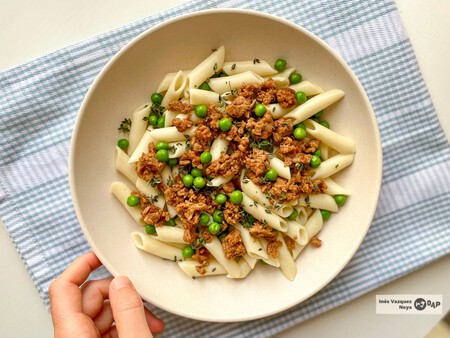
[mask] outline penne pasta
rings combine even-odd
[[[149,198],[153,205],[154,205],[162,209],[164,208],[165,204],[165,200],[164,196],[158,189],[153,187],[146,181],[140,178],[137,178],[135,185],[138,190],[143,193]]]
[[[134,183],[137,179],[138,177],[136,173],[134,164],[130,164],[128,155],[120,148],[116,145],[116,160],[115,162],[116,170],[120,172],[127,177],[130,181]]]
[[[338,207],[333,197],[327,194],[312,194],[310,195],[302,195],[297,203],[301,206],[308,207],[315,209],[320,209],[327,210],[333,212],[338,212]]]
[[[169,127],[165,128],[155,129],[151,131],[151,137],[154,142],[160,141],[171,142],[186,140],[191,136],[195,134],[196,126],[194,126],[188,129],[182,133],[179,132],[176,127],[172,126],[174,127]]]
[[[196,268],[200,265],[197,261],[191,260],[185,260],[183,261],[177,261],[178,265],[185,274],[192,278],[208,276],[217,275],[226,275],[227,271],[215,260],[210,261],[208,266],[206,266],[203,275]]]
[[[131,235],[134,245],[139,249],[152,254],[159,257],[176,262],[183,260],[182,253],[180,249],[155,239],[148,235],[138,232],[133,232]]]
[[[144,221],[142,219],[140,209],[138,208],[128,206],[127,202],[127,198],[131,195],[131,190],[128,186],[121,182],[113,182],[110,187],[110,190],[119,201],[124,207],[137,224],[141,225],[145,225]]]
[[[204,243],[205,246],[211,254],[224,268],[231,277],[235,278],[239,278],[241,269],[239,265],[233,260],[229,260],[225,257],[220,241],[215,237],[213,237],[213,241]]]
[[[269,210],[256,202],[244,193],[243,196],[243,200],[241,204],[244,210],[251,215],[262,222],[267,222],[273,228],[279,231],[283,232],[287,232],[287,222],[279,216],[273,213]]]
[[[187,78],[185,74],[181,71],[179,71],[175,76],[172,81],[167,90],[161,103],[161,107],[162,106],[166,108],[170,101],[174,100],[178,100],[181,96],[187,84]]]
[[[344,195],[348,196],[352,194],[351,193],[333,180],[329,177],[323,179],[327,186],[327,190],[326,193],[333,196],[334,195]]]
[[[285,118],[293,119],[294,124],[300,123],[339,100],[344,96],[344,92],[335,88],[334,90],[330,90],[317,95],[308,100],[304,103],[300,105],[285,115]]]
[[[250,71],[261,76],[266,76],[275,74],[278,72],[273,67],[263,60],[256,59],[249,61],[238,61],[224,62],[222,69],[227,75],[232,75],[239,74],[245,72]]]
[[[158,238],[160,241],[174,243],[182,243],[186,244],[186,243],[183,238],[184,234],[184,229],[178,227],[164,226],[158,226],[160,227],[155,227]]]
[[[167,73],[164,77],[157,88],[156,92],[158,93],[162,93],[167,91],[170,85],[177,74],[179,72],[170,72],[172,73]],[[182,71],[184,76],[186,76],[186,78],[191,71],[192,70],[185,70],[187,71]]]
[[[288,223],[288,229],[286,233],[287,237],[288,236],[298,243],[298,244],[303,245],[307,244],[309,240],[309,237],[306,227],[297,222],[291,221],[289,222]]]
[[[267,254],[264,250],[260,242],[257,238],[253,238],[250,234],[248,230],[249,229],[244,228],[240,223],[237,223],[233,226],[240,231],[241,238],[244,245],[249,256],[256,259],[268,258]]]
[[[129,163],[133,163],[137,162],[142,155],[143,154],[147,154],[148,152],[148,144],[154,141],[152,137],[151,132],[154,128],[149,126],[143,135],[141,139],[136,148],[132,154],[129,159]]]
[[[206,104],[204,105],[213,104],[219,104],[221,99],[219,94],[212,91],[203,90],[194,88],[193,87],[190,91],[189,100],[190,98],[190,104],[193,105]]]
[[[281,270],[288,280],[292,281],[295,277],[297,273],[297,267],[291,254],[289,251],[281,233],[278,233],[277,238],[277,240],[281,242],[282,243],[280,247],[278,249],[278,257],[280,264],[280,268]]]
[[[308,97],[320,94],[324,92],[324,90],[318,86],[308,81],[302,81],[302,82],[295,84],[290,85],[289,88],[290,88],[297,92],[300,91],[304,92]]]
[[[224,62],[225,56],[225,50],[224,46],[221,46],[211,54],[199,64],[189,73],[187,77],[188,85],[189,89],[197,88],[205,81],[213,75],[222,68]]]
[[[229,143],[230,142],[223,138],[224,137],[219,136],[219,137],[213,140],[210,150],[210,152],[212,156],[212,162],[217,160],[220,156],[222,153],[226,153],[228,148]]]
[[[326,178],[333,175],[338,172],[347,167],[352,163],[354,158],[354,154],[350,154],[344,155],[338,154],[321,163],[319,167],[315,169],[314,175],[312,177],[313,179],[320,178]]]
[[[349,138],[339,134],[331,130],[312,120],[307,120],[303,123],[305,124],[307,133],[311,136],[317,139],[326,144],[337,151],[342,154],[351,154],[355,153],[356,149],[355,143]]]
[[[284,165],[284,161],[283,161],[276,157],[272,157],[270,160],[270,167],[276,170],[278,176],[282,177],[288,180],[292,179],[291,178],[290,168],[289,167]]]
[[[313,237],[317,235],[319,233],[323,226],[323,221],[320,209],[316,209],[311,215],[307,222],[306,222],[304,226],[308,234],[309,241],[312,237]]]
[[[249,71],[235,75],[215,78],[210,79],[208,83],[212,90],[217,93],[222,94],[236,89],[243,84],[254,84],[261,83],[265,80],[261,76]]]
[[[148,104],[133,113],[131,127],[130,125],[129,143],[127,151],[128,154],[132,154],[138,145],[147,128],[147,122],[144,118],[149,116],[150,112],[150,104]]]

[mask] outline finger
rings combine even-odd
[[[134,288],[130,280],[124,276],[120,276],[115,278],[114,278],[110,285],[110,301],[118,333],[121,338],[142,337],[153,337],[148,327],[146,317],[142,300]]]
[[[160,333],[164,330],[165,324],[162,320],[155,316],[151,311],[146,308],[145,309],[145,315],[147,323],[149,328],[152,333]]]
[[[99,280],[90,280],[84,283],[81,288],[82,298],[82,309],[85,314],[92,318],[96,317],[102,309],[104,300],[109,298],[109,286],[112,280],[112,277]]]
[[[102,338],[119,338],[119,334],[118,333],[117,328],[116,326],[112,326],[107,332],[102,335]]]
[[[57,278],[52,282],[49,289],[50,305],[52,315],[63,316],[73,313],[82,312],[82,300],[81,293],[79,286],[88,278],[89,274],[101,265],[101,263],[93,252],[78,257],[58,278]]]
[[[95,325],[98,329],[101,335],[105,334],[111,327],[114,321],[111,306],[109,301],[105,301],[102,305],[102,308],[100,312],[93,320],[93,321]]]

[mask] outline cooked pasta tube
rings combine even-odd
[[[241,73],[248,71],[251,71],[261,76],[266,76],[275,74],[278,72],[273,67],[264,60],[258,60],[254,60],[244,61],[234,61],[224,62],[222,69],[227,75],[233,75]]]
[[[312,120],[307,119],[304,123],[306,127],[306,131],[308,134],[326,144],[337,151],[342,154],[353,154],[356,150],[355,142],[351,139],[333,131]]]
[[[238,277],[235,277],[229,274],[226,276],[229,278],[239,278],[241,279],[247,277],[248,275],[252,270],[252,268],[247,262],[244,258],[242,258],[237,262],[240,268],[240,273]]]
[[[326,193],[330,195],[344,195],[348,196],[352,194],[351,193],[333,180],[329,177],[328,177],[324,179],[324,181],[326,184],[327,188]]]
[[[253,257],[249,256],[247,253],[242,256],[250,267],[251,267],[253,270],[255,266],[259,259],[257,259]]]
[[[228,148],[229,142],[229,141],[225,139],[221,136],[219,136],[213,140],[210,150],[211,156],[212,154],[212,158],[211,162],[215,161],[219,158],[222,153],[226,153]]]
[[[308,214],[306,208],[302,206],[297,206],[299,205],[295,206],[295,209],[298,213],[296,220],[296,222],[301,223],[299,224],[304,225],[306,222],[308,218]]]
[[[197,261],[191,260],[185,260],[183,261],[179,261],[177,262],[182,271],[186,273],[190,278],[198,277],[202,277],[216,275],[224,275],[228,272],[215,260],[211,260],[204,270],[204,274],[200,274],[196,267],[200,265]]]
[[[297,92],[300,91],[304,92],[308,97],[323,93],[324,91],[322,88],[308,81],[302,81],[302,82],[295,84],[290,85],[289,88],[290,88]]]
[[[110,186],[110,190],[128,212],[133,219],[140,225],[145,225],[145,223],[142,219],[141,214],[141,209],[138,207],[132,207],[128,206],[127,201],[128,198],[131,194],[131,189],[126,185],[122,182],[113,182]]]
[[[269,265],[279,268],[280,266],[280,262],[278,258],[274,258],[268,255],[268,257],[261,260],[263,261]],[[263,246],[264,250],[267,252],[268,241],[263,238],[260,238],[260,241]]]
[[[184,141],[177,141],[169,143],[169,158],[178,158],[185,154],[187,151],[188,147],[188,143]]]
[[[129,163],[133,163],[137,162],[142,155],[143,154],[147,154],[148,152],[148,145],[149,143],[154,141],[151,134],[153,127],[149,126],[144,133],[136,148],[129,158]]]
[[[240,267],[234,260],[230,260],[225,257],[220,240],[216,237],[213,237],[212,241],[204,243],[204,245],[211,254],[225,269],[230,276],[236,278],[240,277],[240,271],[241,271]]]
[[[130,181],[134,183],[137,179],[138,177],[135,170],[135,166],[132,162],[130,165],[128,155],[120,148],[116,145],[116,159],[115,164],[116,170],[117,170],[127,177]]]
[[[177,141],[186,140],[191,136],[195,134],[196,126],[194,126],[188,129],[182,133],[179,132],[175,126],[171,126],[173,127],[154,129],[151,132],[151,136],[154,141],[158,141],[173,142]]]
[[[244,228],[240,223],[237,223],[233,226],[240,231],[240,235],[243,243],[246,249],[248,255],[253,258],[258,259],[264,258],[268,258],[267,254],[264,250],[259,240],[258,239],[251,236],[248,229]]]
[[[311,215],[307,222],[306,221],[305,227],[307,231],[309,237],[309,241],[312,237],[316,236],[319,233],[323,226],[323,219],[321,214],[320,209],[316,209]]]
[[[232,176],[225,177],[221,176],[219,176],[214,178],[206,184],[209,186],[212,187],[218,187],[227,183],[234,177]]]
[[[327,210],[333,212],[338,212],[338,207],[333,197],[325,193],[320,194],[302,195],[301,196],[298,201],[299,206],[310,207],[316,209],[320,209]]]
[[[183,238],[184,236],[184,231],[183,229],[178,227],[164,226],[157,226],[159,227],[155,227],[158,238],[160,241],[172,243],[186,243]]]
[[[202,83],[208,79],[218,71],[222,68],[224,62],[225,56],[225,46],[220,46],[192,70],[187,77],[188,81],[188,85],[189,89],[198,88]]]
[[[288,229],[286,233],[287,237],[288,236],[301,245],[308,243],[309,239],[308,233],[305,227],[299,223],[294,221],[290,221],[289,223],[288,221]]]
[[[222,94],[229,91],[234,90],[241,86],[243,84],[254,84],[261,83],[265,80],[261,76],[249,71],[231,76],[219,77],[210,79],[208,83],[212,90],[217,93]]]
[[[272,103],[266,106],[267,110],[271,112],[273,119],[277,119],[282,117],[294,109],[295,106],[290,108],[284,108],[278,103]]]
[[[276,170],[276,171],[278,175],[279,176],[288,180],[292,179],[291,178],[290,168],[289,167],[284,165],[284,161],[276,157],[272,157],[270,160],[270,167]]]
[[[280,264],[280,268],[281,270],[288,280],[292,281],[295,277],[297,273],[297,267],[292,256],[288,249],[283,237],[279,232],[276,239],[282,243],[282,244],[278,249],[278,257]]]
[[[137,189],[144,194],[149,198],[152,204],[162,209],[164,208],[165,204],[165,199],[163,194],[158,189],[153,187],[146,181],[138,177],[135,184]]]
[[[178,248],[153,238],[149,235],[144,234],[139,232],[134,232],[130,235],[136,247],[139,249],[152,254],[159,257],[177,262],[183,260],[182,251]]]
[[[161,81],[157,88],[157,93],[162,93],[168,90],[169,87],[178,72],[169,72],[171,73],[167,73]],[[186,78],[191,71],[192,70],[184,70],[186,71],[182,71],[184,76],[186,76]]]
[[[270,202],[269,196],[262,192],[261,188],[255,184],[250,180],[241,175],[241,188],[245,195],[249,196],[250,198],[258,203],[260,203],[270,212],[272,212],[284,218],[288,217],[292,213],[294,208],[291,204],[287,203],[275,203],[273,206]]]
[[[149,116],[150,112],[150,104],[147,104],[141,109],[134,112],[132,116],[132,122],[130,127],[130,131],[128,139],[129,141],[127,152],[129,155],[133,153],[140,141],[146,130],[148,123],[144,118]]]
[[[344,92],[338,89],[333,89],[335,90],[330,90],[317,95],[308,100],[304,103],[300,105],[285,115],[285,118],[293,119],[294,124],[299,123],[305,120],[334,103],[340,99],[344,96]]]
[[[275,214],[271,211],[256,202],[251,198],[244,193],[243,198],[241,205],[246,212],[250,214],[257,219],[263,222],[267,222],[271,227],[282,232],[287,232],[287,222],[279,216]]]
[[[212,91],[203,90],[194,88],[193,88],[189,91],[190,95],[189,96],[190,104],[193,105],[205,104],[206,105],[211,104],[215,104],[220,103],[220,96],[219,94]]]
[[[181,96],[187,84],[187,78],[183,71],[179,71],[175,76],[173,79],[166,92],[160,105],[166,108],[170,101],[174,100],[178,100]]]
[[[338,154],[321,163],[319,167],[315,168],[315,172],[311,179],[321,178],[325,178],[331,176],[350,165],[353,161],[354,157],[354,154],[348,154],[346,155]]]

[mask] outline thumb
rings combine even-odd
[[[111,281],[109,295],[114,319],[118,333],[120,338],[134,338],[153,337],[148,327],[144,310],[143,302],[128,278],[124,276],[118,276]]]

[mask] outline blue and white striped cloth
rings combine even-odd
[[[277,1],[235,0],[194,0],[185,4],[50,54],[0,74],[0,215],[44,302],[48,305],[47,289],[51,281],[77,256],[89,250],[76,219],[69,192],[67,173],[68,150],[73,124],[82,100],[89,86],[102,67],[121,47],[147,28],[180,14],[208,8],[229,7],[253,9],[281,16],[308,29],[323,39],[342,55],[363,84],[373,105],[381,132],[384,160],[383,186],[375,219],[361,248],[340,275],[322,291],[299,306],[269,318],[243,323],[224,324],[199,322],[179,317],[158,309],[152,309],[169,324],[162,336],[243,337],[267,337],[339,305],[424,265],[450,252],[450,148],[439,124],[409,41],[404,31],[393,0],[321,0],[281,0]]]

